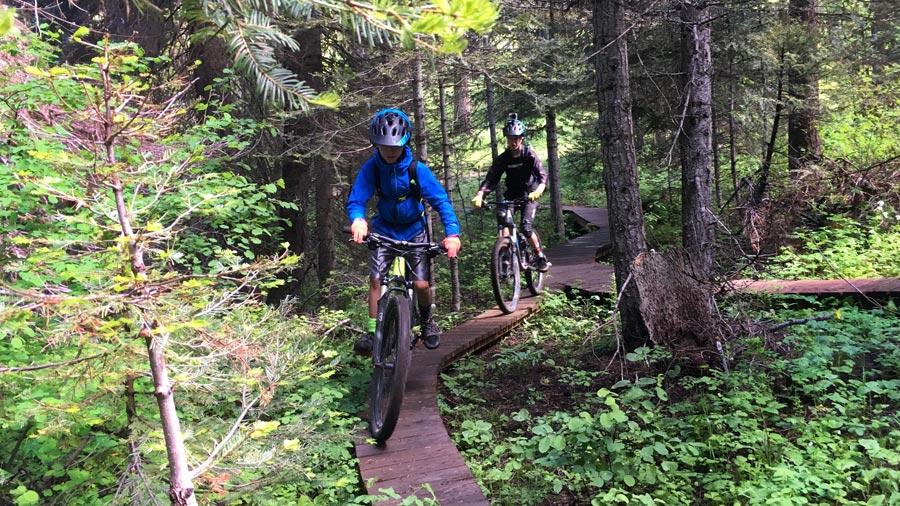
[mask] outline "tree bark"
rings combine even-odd
[[[554,233],[560,237],[565,237],[565,224],[562,207],[558,145],[557,115],[555,107],[550,106],[545,114],[546,122],[546,137],[548,156],[547,173],[548,171],[548,186],[550,190],[551,212],[551,217]]]
[[[463,70],[458,77],[454,90],[454,95],[455,117],[453,123],[453,131],[456,133],[471,133],[471,103],[469,89],[469,71]]]
[[[773,158],[775,154],[781,119],[784,107],[783,93],[785,80],[784,73],[784,50],[783,47],[779,56],[780,62],[779,72],[777,78],[777,83],[775,105],[772,123],[772,128],[767,145],[765,150],[763,163],[760,168],[755,187],[752,192],[749,204],[751,208],[758,208],[762,206],[764,198],[768,191],[768,184]]]
[[[496,128],[496,114],[493,89],[493,82],[489,75],[485,75],[485,99],[488,118],[491,151],[492,155],[492,160],[496,159],[499,154],[498,147],[498,140]]]
[[[313,169],[315,173],[316,211],[317,265],[317,275],[320,286],[329,286],[333,284],[325,282],[330,276],[335,264],[335,229],[334,218],[335,210],[334,206],[335,198],[333,189],[334,169],[331,163],[325,157],[316,157],[313,162]]]
[[[322,170],[322,166],[330,166],[327,162],[319,161],[309,141],[319,129],[319,125],[309,115],[288,120],[283,127],[282,146],[276,147],[285,154],[278,160],[280,175],[284,185],[279,194],[279,199],[295,204],[298,209],[279,208],[279,216],[284,219],[283,237],[292,253],[303,256],[305,264],[283,275],[288,278],[288,282],[269,291],[268,302],[274,303],[297,291],[305,279],[309,264],[314,258],[313,252],[328,255],[329,248],[313,242],[327,237],[334,232],[323,231],[321,227],[334,227],[329,218],[332,214],[328,210],[321,220],[316,216],[321,210],[321,198],[332,198],[330,185],[326,188],[319,186],[320,174],[315,170]],[[298,49],[285,59],[287,68],[316,89],[321,88],[323,83],[319,77],[322,71],[322,29],[299,30],[292,35],[299,43]],[[333,259],[333,254],[315,263],[319,274],[330,272]],[[315,223],[316,231],[311,230],[310,222]],[[319,190],[327,192],[321,196],[317,194]],[[319,278],[319,284],[324,283],[324,278]]]
[[[175,506],[196,506],[197,502],[187,462],[187,455],[173,394],[174,388],[168,377],[165,356],[165,343],[157,340],[154,335],[156,324],[151,314],[142,314],[139,335],[145,341],[154,389],[158,404],[170,471],[170,482],[169,497]],[[130,209],[126,203],[125,189],[119,172],[113,172],[109,177],[109,186],[113,192],[120,235],[124,239],[129,251],[131,273],[136,280],[146,276],[145,251],[142,241],[135,236]],[[113,110],[108,108],[102,111],[98,119],[104,143],[106,161],[110,167],[118,167],[115,148],[120,132],[116,130]],[[145,291],[146,287],[136,283],[135,289]],[[139,307],[135,307],[139,312],[145,312]]]
[[[679,134],[682,171],[682,240],[693,275],[700,282],[710,281],[714,273],[715,251],[711,180],[712,166],[712,99],[711,20],[706,1],[695,2],[685,1],[681,7],[682,33],[682,65],[685,78],[684,87],[684,113]]]
[[[415,154],[419,160],[427,163],[428,158],[427,141],[427,133],[425,117],[424,80],[422,68],[422,56],[418,53],[414,59],[414,76],[413,80],[414,90],[414,102],[415,106],[414,117],[415,122],[414,129],[414,134],[416,142],[415,148],[416,150]]]
[[[617,291],[620,296],[619,310],[621,314],[623,345],[628,350],[642,346],[648,338],[648,331],[641,313],[640,296],[635,284],[630,282],[632,262],[647,249],[637,173],[636,155],[634,146],[627,38],[623,4],[618,0],[594,0],[593,19],[596,51],[595,62],[603,175],[609,209],[609,219]]]
[[[450,175],[450,153],[451,155],[448,127],[448,123],[446,115],[446,101],[444,80],[440,77],[438,81],[439,97],[440,125],[442,140],[443,166],[443,173],[444,185],[452,201],[452,197]],[[458,257],[449,259],[451,287],[451,307],[453,311],[459,311],[461,308],[461,289],[459,276]]]
[[[634,282],[641,296],[640,300],[650,340],[655,344],[662,345],[681,354],[689,354],[694,361],[702,361],[700,352],[708,348],[715,335],[716,326],[707,302],[712,296],[709,286],[696,282],[690,273],[689,254],[679,249],[671,249],[663,252],[647,252],[640,254],[634,263]]]
[[[416,140],[415,153],[419,160],[427,163],[427,133],[425,117],[424,80],[422,69],[422,56],[417,54],[413,61],[414,69],[413,81],[414,107],[414,133]],[[428,237],[434,239],[434,233],[433,214],[426,202],[425,205],[426,222]],[[435,275],[435,263],[431,262],[429,275],[432,303],[436,302],[436,288],[434,283]]]
[[[142,331],[148,353],[154,387],[154,393],[158,404],[170,470],[170,482],[169,497],[174,506],[194,506],[198,504],[194,491],[187,462],[187,457],[173,394],[174,388],[168,377],[164,352],[164,345],[153,338],[149,328]]]

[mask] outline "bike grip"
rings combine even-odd
[[[345,225],[342,229],[344,233],[348,234],[352,234],[352,227],[349,225]],[[369,239],[370,234],[366,234],[365,240]],[[349,241],[353,242],[353,238],[352,235]]]

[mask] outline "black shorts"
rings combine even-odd
[[[530,236],[533,230],[536,211],[539,205],[539,201],[529,201],[516,207],[516,209],[521,211],[521,215],[519,228],[526,236]],[[508,206],[504,205],[498,205],[496,208],[498,223],[508,226],[512,224],[503,224],[506,210]]]
[[[381,280],[387,272],[394,259],[399,254],[395,251],[385,247],[379,247],[371,251],[370,260],[370,277]],[[430,280],[430,266],[431,260],[424,251],[411,251],[404,254],[412,274],[413,280]],[[427,238],[424,232],[411,240],[410,242],[426,242]]]

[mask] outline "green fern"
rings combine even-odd
[[[497,7],[488,0],[463,0],[433,4],[407,5],[384,1],[372,3],[349,2],[265,0],[195,0],[185,2],[183,12],[187,19],[202,28],[195,32],[194,38],[223,37],[233,57],[235,68],[254,80],[258,91],[266,101],[277,105],[306,110],[312,106],[337,107],[340,98],[333,92],[319,93],[279,63],[276,56],[280,50],[299,50],[297,42],[283,30],[287,27],[319,17],[321,23],[329,17],[336,17],[342,27],[354,33],[358,41],[373,45],[400,40],[405,47],[421,46],[437,52],[458,52],[465,48],[465,34],[471,30],[482,33],[490,29],[498,15]]]

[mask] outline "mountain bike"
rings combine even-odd
[[[510,200],[499,200],[493,204],[502,212],[498,214],[498,237],[493,247],[491,258],[491,279],[494,295],[499,308],[505,315],[515,311],[521,294],[521,274],[523,271],[528,290],[534,296],[538,295],[543,288],[545,272],[538,270],[535,265],[538,254],[531,242],[516,226],[514,216],[515,210],[520,210],[528,201],[526,197]],[[533,231],[539,241],[538,231]]]
[[[414,335],[415,295],[413,290],[414,280],[406,256],[413,252],[423,252],[430,258],[447,253],[441,244],[430,242],[415,242],[396,240],[370,232],[364,242],[372,249],[385,246],[398,254],[381,280],[381,294],[377,304],[376,327],[372,349],[373,373],[370,388],[370,410],[369,431],[378,444],[384,443],[392,434],[396,426],[401,408],[412,355],[412,350],[418,341],[422,339],[421,334]]]

